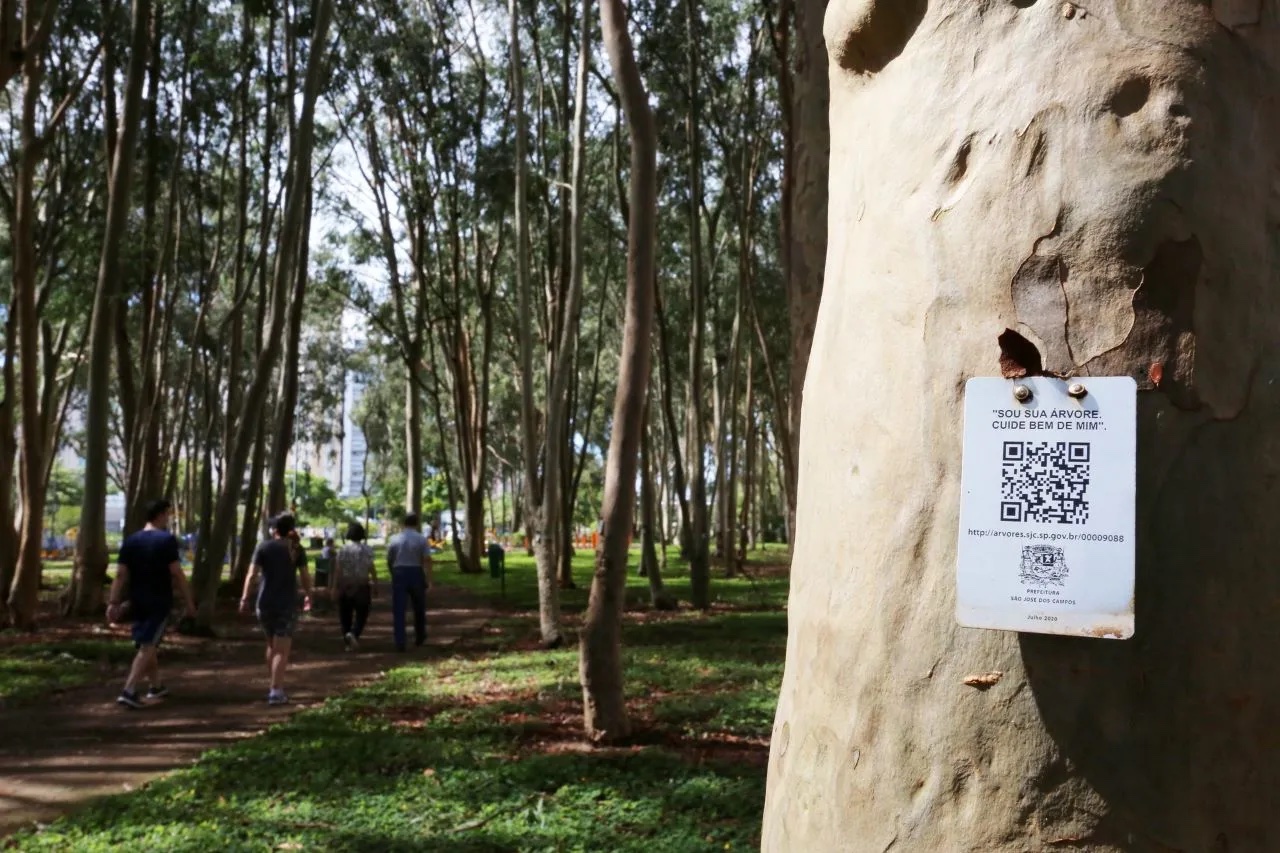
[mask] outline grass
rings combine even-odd
[[[499,580],[490,578],[488,571],[480,574],[465,574],[459,571],[452,550],[435,555],[436,582],[466,588],[475,593],[489,597],[496,606],[533,611],[538,605],[536,565],[533,558],[518,550],[507,551],[505,594]],[[786,551],[773,546],[758,552],[749,553],[746,570],[740,579],[725,582],[722,569],[714,566],[711,587],[712,603],[738,607],[776,608],[786,605],[787,577],[776,572],[760,573],[760,566],[787,563]],[[585,609],[595,565],[595,555],[589,549],[579,549],[572,561],[576,589],[561,590],[562,607],[569,612]],[[667,591],[683,602],[690,602],[691,588],[687,565],[671,550],[668,570],[662,574]],[[633,607],[649,602],[649,581],[636,573],[639,557],[638,549],[633,549],[627,585],[627,605]]]
[[[69,640],[64,642],[34,643],[0,647],[0,706],[22,703],[45,694],[91,682],[105,670],[127,664],[135,656],[133,647],[114,640]]]
[[[536,620],[524,610],[536,605],[531,559],[510,555],[507,600],[513,610],[446,660],[395,669],[375,683],[305,711],[259,737],[205,754],[197,764],[130,794],[108,798],[37,833],[17,835],[10,843],[23,850],[357,850],[487,853],[491,851],[718,851],[756,848],[764,793],[764,766],[785,645],[785,578],[714,580],[715,595],[727,605],[708,613],[630,613],[623,633],[626,692],[637,737],[627,746],[597,750],[584,746],[576,648],[545,652],[536,648]],[[439,581],[489,592],[489,576],[464,576],[441,563]],[[580,590],[566,596],[566,611],[585,595],[592,563],[586,555],[574,563]],[[644,579],[634,578],[629,591],[638,599],[647,595]],[[687,598],[678,576],[668,578],[672,591]]]

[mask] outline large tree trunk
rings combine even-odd
[[[603,38],[629,126],[632,145],[629,197],[628,262],[624,323],[612,433],[608,452],[603,506],[604,534],[582,630],[580,664],[586,732],[594,742],[612,742],[628,736],[630,729],[623,692],[621,664],[621,618],[625,595],[626,571],[634,511],[638,452],[644,425],[654,307],[656,217],[656,133],[647,94],[637,66],[622,0],[601,0]]]
[[[1165,0],[1105,0],[1087,5],[837,1],[827,19],[833,75],[830,280],[815,333],[803,422],[799,513],[786,668],[772,744],[763,840],[765,850],[1259,851],[1280,849],[1280,764],[1275,759],[1280,690],[1277,551],[1280,541],[1276,422],[1280,420],[1279,291],[1280,161],[1280,23],[1273,5]],[[1133,377],[1138,383],[1136,636],[1128,642],[958,629],[953,616],[964,381],[998,374],[996,337],[1009,327],[1033,342],[1048,373]],[[964,685],[966,676],[1000,672],[986,691]]]
[[[106,223],[91,321],[87,403],[86,407],[84,487],[72,585],[66,597],[69,612],[87,616],[101,606],[103,581],[109,558],[105,536],[105,508],[110,430],[110,404],[112,385],[109,379],[116,317],[121,286],[120,253],[130,210],[135,154],[142,109],[142,96],[150,43],[151,0],[133,0],[131,38],[122,121],[110,175]],[[118,370],[133,371],[131,364],[120,364]]]

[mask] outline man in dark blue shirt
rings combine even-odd
[[[245,583],[241,604],[242,612],[248,612],[251,590],[261,577],[256,604],[258,620],[266,638],[270,684],[267,702],[273,705],[287,704],[288,700],[283,685],[290,655],[292,636],[298,615],[297,598],[299,575],[307,597],[311,595],[311,582],[303,552],[291,540],[290,535],[296,528],[296,520],[291,514],[283,513],[272,523],[273,537],[257,545]]]
[[[133,622],[132,635],[137,651],[128,678],[116,703],[128,709],[142,708],[143,704],[136,691],[137,684],[145,679],[149,686],[147,698],[158,699],[166,695],[167,691],[160,681],[158,667],[158,647],[164,635],[173,605],[175,584],[184,598],[187,617],[195,616],[194,598],[181,567],[178,541],[168,530],[171,504],[159,499],[148,506],[146,527],[123,540],[117,559],[117,573],[110,592],[107,615],[112,624],[119,621],[123,591],[128,588]]]

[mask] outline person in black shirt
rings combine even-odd
[[[133,621],[132,635],[137,651],[128,678],[116,703],[128,709],[142,709],[143,703],[136,693],[137,684],[145,679],[149,686],[147,698],[158,699],[168,694],[160,680],[158,666],[158,648],[166,629],[173,604],[175,585],[182,594],[188,617],[194,617],[196,611],[191,590],[181,566],[178,540],[168,531],[170,504],[164,500],[158,500],[148,506],[146,527],[123,540],[117,559],[117,572],[110,593],[107,617],[113,624],[119,621],[123,591],[128,587]]]

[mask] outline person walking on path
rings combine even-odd
[[[359,648],[359,641],[369,614],[376,576],[374,553],[365,542],[366,532],[362,524],[353,521],[346,533],[347,543],[335,554],[330,588],[337,592],[340,623],[346,647],[350,652]]]
[[[148,683],[147,699],[162,699],[168,692],[160,680],[158,664],[158,649],[167,627],[173,604],[175,585],[184,599],[187,617],[194,617],[196,612],[192,592],[181,566],[178,540],[168,529],[171,503],[159,499],[147,507],[145,528],[124,539],[117,557],[117,571],[108,598],[107,619],[114,624],[120,620],[124,589],[128,588],[133,621],[132,636],[137,652],[117,704],[132,711],[145,706],[137,694],[137,685],[144,680]]]
[[[387,563],[391,573],[394,641],[398,652],[406,651],[406,605],[410,600],[414,606],[415,644],[420,647],[426,641],[426,619],[425,615],[426,591],[432,587],[432,563],[429,543],[420,531],[420,523],[417,514],[405,515],[402,531],[391,538],[387,548]]]
[[[296,522],[292,514],[284,513],[274,520],[271,538],[259,544],[255,550],[245,584],[240,606],[242,612],[248,612],[251,591],[261,576],[256,602],[256,612],[259,623],[266,637],[266,655],[270,679],[268,704],[281,705],[289,702],[283,686],[288,666],[293,632],[298,618],[297,596],[299,576],[309,604],[312,587],[304,552],[300,560],[289,538],[296,529]]]

